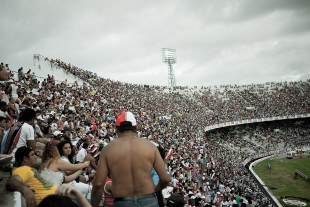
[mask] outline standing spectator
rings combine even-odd
[[[23,67],[22,67],[18,70],[18,74],[19,82],[21,82],[23,80],[24,76]]]
[[[11,83],[8,89],[8,94],[12,96],[11,97],[15,100],[14,101],[18,98],[17,90],[18,86],[17,88],[17,82],[15,81],[12,82],[14,83]]]
[[[136,137],[136,120],[134,116],[131,112],[124,112],[117,118],[116,122],[118,138],[116,139],[103,149],[101,155],[93,183],[93,189],[91,199],[93,207],[98,207],[104,188],[104,184],[108,173],[111,173],[113,180],[112,190],[114,198],[114,206],[134,206],[138,205],[143,206],[158,206],[158,204],[155,192],[160,191],[167,186],[169,180],[169,176],[166,171],[164,163],[157,148],[153,144],[146,140]],[[159,183],[155,186],[151,177],[151,171],[153,166],[159,177]]]

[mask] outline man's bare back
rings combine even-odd
[[[103,189],[104,183],[109,171],[113,182],[112,187],[113,198],[119,198],[144,195],[159,191],[166,187],[169,182],[169,176],[166,171],[164,163],[157,148],[150,142],[141,138],[137,138],[134,131],[118,132],[119,136],[102,150],[95,177],[93,181],[92,202],[92,206],[97,206],[97,198]],[[157,186],[154,186],[151,173],[153,167],[159,176],[159,182]]]
[[[111,173],[113,182],[112,190],[114,197],[126,197],[136,195],[142,195],[151,193],[155,192],[155,187],[152,179],[151,172],[156,159],[156,153],[157,155],[157,159],[161,159],[156,147],[151,143],[145,140],[140,138],[128,137],[122,137],[124,138],[119,138],[112,142],[106,150],[106,157],[109,169]],[[165,172],[166,173],[165,169],[159,169]]]
[[[163,161],[156,147],[148,141],[140,138],[133,137],[131,133],[123,137],[118,138],[112,142],[105,148],[103,149],[98,166],[97,171],[102,167],[100,162],[104,163],[104,167],[109,170],[113,181],[112,191],[114,197],[127,197],[135,195],[142,195],[155,192],[155,187],[152,179],[151,172],[153,165],[159,176],[165,176],[169,181],[169,177],[164,167]]]
[[[101,151],[100,159],[97,168],[96,174],[93,183],[93,189],[91,199],[92,204],[94,207],[98,206],[102,195],[105,180],[109,172],[113,181],[112,188],[112,193],[114,198],[120,198],[145,195],[160,191],[167,186],[170,180],[165,168],[164,162],[157,148],[150,142],[144,139],[136,137],[136,120],[132,114],[126,115],[124,111],[117,119],[116,124],[118,137]],[[159,183],[155,187],[151,173],[153,167],[157,173],[159,178]],[[126,120],[130,118],[130,122]]]

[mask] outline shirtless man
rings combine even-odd
[[[116,123],[117,133],[119,137],[113,141],[102,150],[95,177],[93,181],[93,188],[91,198],[92,207],[97,207],[102,197],[105,179],[110,172],[113,181],[112,190],[114,198],[114,206],[158,206],[157,198],[154,192],[159,191],[166,187],[169,182],[169,176],[166,171],[164,163],[158,150],[150,141],[135,137],[136,129],[136,121],[134,115],[130,112],[124,112],[117,118]],[[159,183],[155,186],[152,179],[151,173],[153,167],[159,176]]]
[[[88,148],[88,152],[83,161],[89,161],[90,163],[90,164],[86,170],[86,178],[88,175],[88,179],[87,177],[86,180],[91,181],[93,179],[95,172],[97,168],[96,158],[98,154],[98,146],[94,145],[90,145]]]

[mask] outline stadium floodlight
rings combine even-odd
[[[176,50],[174,49],[166,48],[162,48],[162,62],[168,64],[168,87],[171,88],[176,86],[175,75],[174,77],[173,64],[175,64],[177,62],[176,59]]]

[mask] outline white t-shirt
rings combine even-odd
[[[11,86],[12,90],[12,97],[15,101],[18,97],[17,92],[17,86],[14,84],[9,85]]]
[[[81,148],[78,153],[76,157],[76,161],[78,162],[82,162],[87,154],[87,151],[83,148]]]
[[[65,121],[64,123],[64,127],[70,128],[69,127],[68,121]]]
[[[178,180],[175,178],[173,178],[172,181],[174,188],[177,184]]]
[[[226,201],[224,201],[221,203],[221,207],[228,207],[229,205],[230,204]]]
[[[30,140],[34,140],[34,130],[32,126],[27,123],[24,123],[22,127],[20,137],[15,149],[12,151],[11,156],[12,154],[15,158],[15,153],[17,150],[19,148],[23,146],[27,146],[27,141]]]

